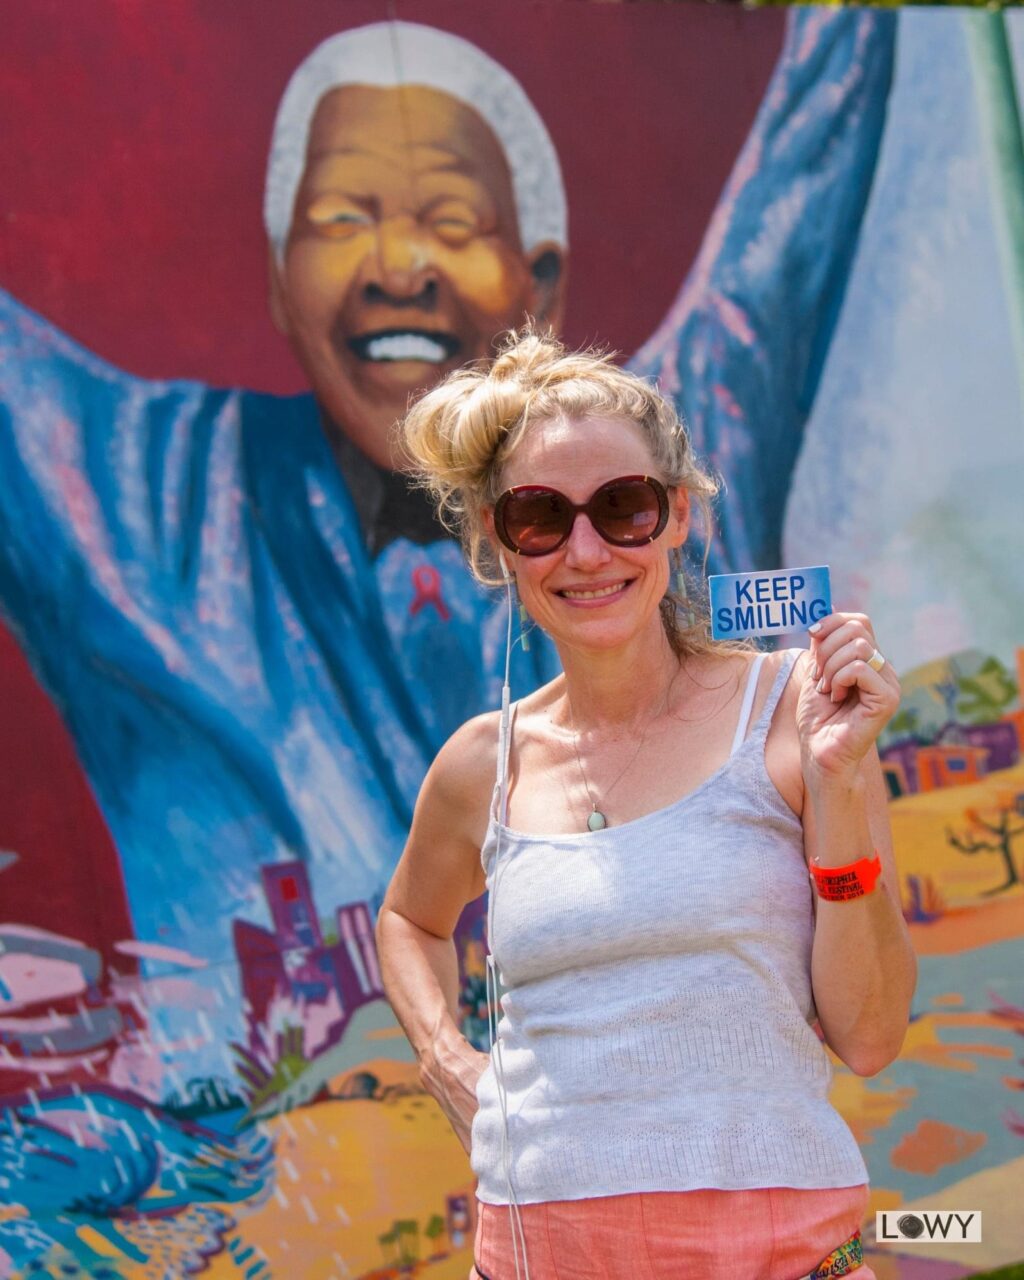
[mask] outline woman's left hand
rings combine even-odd
[[[867,662],[878,649],[870,619],[864,614],[835,612],[821,619],[819,628],[811,637],[811,661],[798,700],[797,720],[805,777],[810,771],[822,778],[850,779],[855,776],[863,759],[900,703],[900,681],[888,661],[877,671]]]

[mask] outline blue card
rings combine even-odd
[[[713,575],[708,579],[713,639],[737,639],[746,637],[779,635],[806,628],[832,611],[829,572],[827,565],[765,572]]]

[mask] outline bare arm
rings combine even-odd
[[[857,1075],[875,1075],[898,1055],[906,1032],[918,969],[901,906],[884,782],[874,741],[899,702],[899,682],[888,663],[877,673],[864,662],[875,646],[870,621],[864,615],[835,613],[824,619],[797,676],[797,720],[801,751],[805,852],[823,868],[841,866],[878,853],[882,873],[872,892],[845,902],[816,898],[816,920],[811,962],[812,987],[819,1018],[827,1043]]]
[[[472,1047],[458,1028],[458,969],[453,933],[462,908],[485,890],[479,850],[485,833],[495,759],[496,718],[489,714],[466,723],[446,744],[431,767],[418,798],[409,838],[386,894],[377,922],[376,939],[386,994],[416,1054],[424,1087],[437,1099],[467,1152],[472,1119],[476,1109],[476,1083],[489,1058]]]
[[[908,1026],[910,1007],[916,983],[917,965],[900,901],[884,783],[876,751],[872,750],[853,783],[807,789],[804,813],[805,847],[809,858],[817,853],[821,867],[844,865],[877,851],[883,871],[873,893],[839,903],[818,898],[811,968],[813,989],[819,1020],[827,1042],[857,1075],[874,1075],[898,1055]]]

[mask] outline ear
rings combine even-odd
[[[528,257],[531,274],[531,304],[529,310],[533,317],[550,326],[556,333],[561,330],[564,316],[567,275],[567,252],[553,241],[546,241],[534,246]]]
[[[269,291],[268,300],[270,316],[275,327],[283,336],[289,336],[291,328],[285,296],[283,272],[275,247],[268,241],[268,279]]]
[[[506,573],[502,575],[508,579],[515,577],[510,562],[509,553],[497,536],[495,529],[494,512],[493,507],[483,506],[481,510],[481,518],[485,532],[491,544],[491,548],[500,567],[504,564],[506,568]]]
[[[679,485],[669,492],[670,515],[669,526],[671,533],[670,543],[674,547],[680,547],[686,542],[689,532],[691,507],[689,491],[683,485]]]

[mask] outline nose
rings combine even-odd
[[[381,220],[377,229],[375,262],[365,287],[368,300],[380,300],[383,294],[388,300],[401,304],[431,305],[437,298],[437,273],[430,254],[427,241],[415,219],[405,214]]]
[[[570,535],[564,547],[565,563],[572,568],[587,570],[599,567],[611,558],[611,548],[595,529],[585,512],[580,511],[576,515]]]

